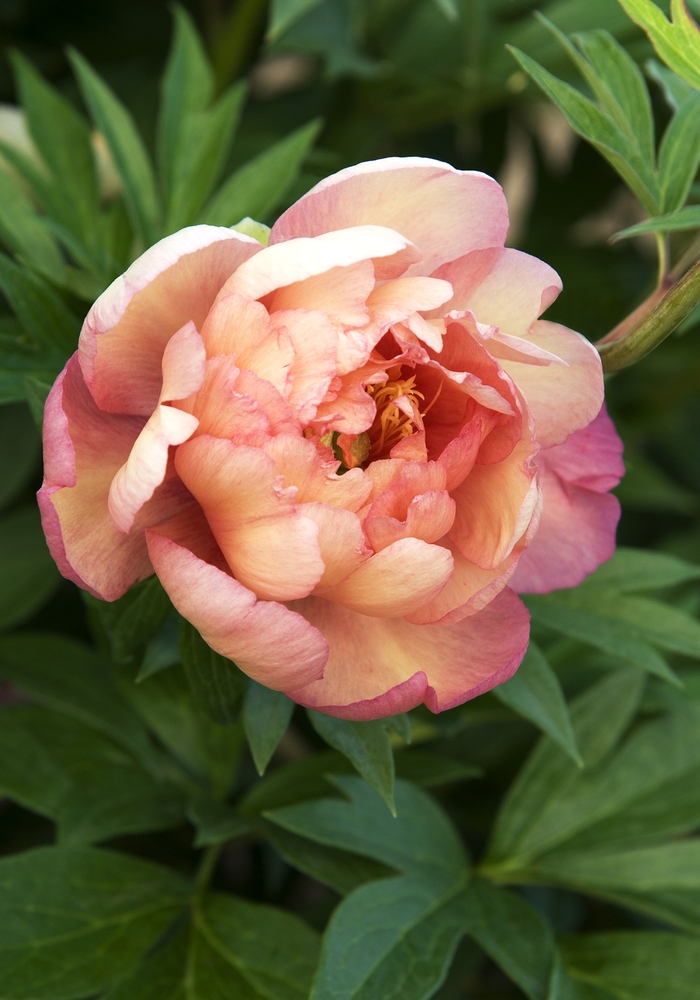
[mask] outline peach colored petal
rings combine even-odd
[[[140,510],[153,496],[157,488],[165,479],[168,463],[169,447],[181,444],[192,436],[198,425],[197,417],[168,405],[159,405],[150,418],[134,443],[126,463],[116,472],[109,489],[108,506],[110,515],[117,529],[124,534],[129,533]]]
[[[84,382],[76,352],[56,381],[47,399],[44,417],[45,478],[38,497],[45,532],[50,551],[62,574],[101,599],[113,600],[121,596],[134,583],[148,576],[152,572],[143,537],[139,535],[124,536],[118,532],[109,514],[107,503],[110,484],[117,470],[126,460],[143,425],[143,418],[106,414],[98,410]]]
[[[398,258],[402,270],[417,254],[407,239],[399,233],[380,225],[363,225],[320,234],[312,238],[303,238],[265,247],[256,257],[257,263],[252,258],[241,265],[223,286],[220,293],[222,297],[234,292],[252,300],[261,299],[274,291],[336,269],[337,279],[342,282],[342,270],[363,261],[376,260],[375,275],[379,277],[378,267],[382,258]]]
[[[443,313],[452,310],[470,310],[480,323],[499,327],[504,333],[519,336],[526,336],[530,326],[556,298],[562,287],[561,279],[550,266],[536,258],[515,249],[494,247],[475,251],[441,267],[436,275],[451,283],[455,294],[444,308]]]
[[[361,721],[375,719],[409,710],[424,702],[433,713],[454,707],[504,682],[515,672],[526,650],[529,636],[529,614],[512,590],[505,589],[484,609],[460,622],[447,625],[414,625],[403,619],[370,618],[316,598],[298,602],[294,606],[327,640],[330,651],[323,678],[287,694],[299,703],[337,717]],[[347,663],[353,663],[354,670],[347,670]]]
[[[294,350],[290,339],[284,330],[273,330],[267,310],[261,303],[252,301],[233,293],[218,298],[202,327],[202,337],[209,357],[220,355],[232,355],[238,368],[250,370],[274,386],[282,396],[286,392],[290,369],[294,359]]]
[[[371,346],[375,346],[391,325],[407,321],[420,312],[435,309],[451,297],[452,289],[448,283],[429,277],[403,277],[379,286],[373,290],[367,301],[371,322],[369,328],[363,331],[368,338]],[[409,328],[418,336],[425,332],[423,319],[418,315],[414,321],[415,328],[409,322]],[[441,338],[431,326],[428,334],[431,340],[437,342],[437,351],[441,349]]]
[[[606,492],[617,484],[624,473],[622,461],[622,444],[604,407],[589,426],[571,435],[564,444],[542,451],[537,460],[542,469],[539,474],[543,495],[543,511],[537,534],[522,556],[513,580],[513,587],[521,592],[546,593],[554,589],[575,586],[590,573],[612,556],[615,548],[615,533],[621,510],[617,499]]]
[[[232,355],[220,355],[207,360],[205,378],[200,391],[179,405],[199,421],[198,433],[223,438],[235,438],[240,443],[266,439],[270,433],[270,422],[265,411],[255,399],[248,395],[236,391],[241,371],[236,367]],[[248,373],[261,385],[266,387],[273,393],[277,392],[270,384],[258,379],[252,373]]]
[[[374,555],[343,582],[322,594],[325,598],[359,613],[374,617],[399,617],[410,613],[432,598],[444,586],[452,571],[453,563],[451,554],[441,546],[431,545],[417,538],[403,538]]]
[[[456,503],[455,521],[449,536],[466,560],[486,570],[494,569],[504,561],[526,529],[534,513],[538,497],[535,478],[536,468],[532,460],[536,448],[527,436],[516,447],[508,458],[497,464],[475,465],[471,472],[452,493]]]
[[[294,489],[283,489],[272,459],[259,448],[233,444],[229,441],[202,435],[190,440],[178,448],[175,461],[180,477],[202,507],[216,539],[232,571],[240,582],[261,598],[268,600],[292,600],[309,594],[323,575],[324,569],[318,546],[318,529],[315,523],[304,515],[294,502]]]
[[[288,338],[293,350],[293,358],[288,371],[287,390],[284,394],[296,418],[305,426],[315,417],[318,406],[324,398],[335,375],[338,346],[338,333],[323,312],[313,312],[303,309],[275,312],[271,317],[271,330],[278,339]]]
[[[300,308],[324,312],[333,323],[340,326],[360,327],[369,322],[367,299],[375,285],[375,272],[371,260],[360,260],[353,264],[335,267],[313,276],[277,289],[265,297],[264,303],[270,313]]]
[[[373,553],[366,545],[360,520],[356,514],[343,508],[326,503],[304,503],[301,508],[304,515],[312,520],[318,528],[318,543],[325,569],[323,575],[314,592],[321,593],[331,587],[335,587],[361,566]]]
[[[368,517],[383,516],[405,521],[410,504],[416,496],[428,491],[441,491],[446,489],[446,471],[439,462],[418,462],[414,461],[398,463],[393,460],[373,463],[368,471],[379,488],[368,513]]]
[[[184,399],[201,389],[205,374],[206,356],[204,344],[194,324],[190,321],[172,336],[165,347],[162,359],[162,383],[159,401],[161,403]]]
[[[439,594],[416,611],[406,617],[408,621],[418,625],[435,624],[448,624],[460,621],[466,617],[482,610],[506,587],[516,570],[520,554],[521,544],[517,545],[501,564],[491,569],[485,570],[466,560],[453,543],[443,539],[442,543],[452,552],[454,560],[454,570],[447,584]]]
[[[504,359],[502,365],[526,398],[528,407],[535,419],[537,440],[544,449],[562,443],[571,433],[588,425],[599,412],[603,401],[603,378],[600,357],[592,344],[580,335],[558,324],[539,320],[531,326],[528,338],[538,346],[556,355],[565,361],[567,366],[552,364],[546,368]]]
[[[313,442],[300,436],[279,435],[265,444],[265,451],[274,461],[276,474],[282,476],[285,487],[296,487],[296,503],[304,503],[317,501],[357,512],[366,501],[372,488],[371,481],[361,469],[353,469],[342,475],[336,475],[340,463],[334,459],[324,461]]]
[[[320,182],[278,219],[269,237],[272,244],[352,226],[369,223],[385,225],[400,232],[419,248],[424,257],[407,273],[429,275],[442,264],[476,249],[503,245],[508,227],[507,205],[501,188],[492,178],[476,171],[459,171],[444,162],[418,157],[393,157],[364,163],[344,169]]]
[[[177,610],[199,630],[205,640],[215,651],[232,660],[248,675],[268,687],[277,690],[310,683],[322,676],[328,652],[327,644],[319,632],[299,615],[280,604],[256,600],[256,595],[228,574],[201,559],[163,534],[152,529],[147,532],[148,549],[159,577]]]
[[[162,240],[144,254],[99,297],[88,313],[81,332],[79,348],[80,362],[87,385],[98,405],[103,411],[149,416],[156,406],[161,390],[161,359],[166,345],[174,333],[190,320],[200,328],[222,285],[241,263],[261,250],[259,242],[229,229],[209,226],[194,226],[182,230]]]
[[[429,543],[437,542],[451,529],[455,516],[455,502],[446,491],[432,490],[418,495],[410,502],[404,520],[399,520],[393,517],[368,515],[364,522],[364,530],[369,543],[375,551],[379,551],[401,538],[410,537],[419,538]]]

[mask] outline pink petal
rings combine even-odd
[[[362,332],[370,338],[371,347],[375,345],[393,324],[405,321],[418,312],[436,309],[452,297],[452,288],[447,282],[428,277],[403,277],[379,286],[370,294],[367,303],[371,318],[371,328]],[[438,350],[441,346],[441,339],[438,337]],[[431,330],[432,336],[436,336],[435,331]],[[418,336],[418,331],[410,327]]]
[[[453,563],[451,554],[443,547],[429,544],[416,538],[403,538],[375,554],[339,585],[323,593],[325,598],[364,615],[386,618],[403,616],[415,610],[428,601],[445,585],[452,571]]]
[[[475,465],[471,472],[452,493],[456,506],[455,523],[448,536],[466,560],[486,570],[491,570],[503,563],[527,528],[534,513],[538,498],[537,484],[535,479],[536,467],[532,460],[536,450],[529,436],[521,441],[508,458],[497,464]]]
[[[502,366],[525,396],[528,407],[535,419],[537,440],[544,449],[562,443],[570,434],[588,425],[599,412],[603,402],[603,378],[600,357],[592,344],[580,335],[558,324],[538,320],[531,328],[527,337],[538,346],[556,355],[567,363],[567,367],[557,364],[541,367],[503,359]]]
[[[401,538],[415,537],[429,543],[437,542],[451,529],[455,516],[455,502],[446,491],[431,490],[417,496],[410,502],[404,521],[392,517],[368,515],[364,523],[364,530],[369,543],[375,551],[380,551]]]
[[[76,352],[56,381],[47,400],[44,417],[45,478],[38,499],[49,549],[62,574],[104,600],[113,600],[119,597],[134,583],[150,575],[151,568],[142,534],[126,536],[119,533],[109,514],[107,503],[110,485],[116,472],[126,460],[143,425],[142,417],[108,415],[98,410],[84,382]]]
[[[541,521],[536,535],[522,556],[513,580],[513,587],[520,592],[546,593],[554,589],[574,586],[614,554],[616,529],[620,514],[619,501],[606,491],[616,486],[625,470],[621,460],[622,444],[604,407],[590,426],[572,434],[565,443],[543,451],[537,456],[541,469],[539,476],[544,500]]]
[[[300,308],[324,312],[333,323],[341,326],[362,327],[369,321],[369,315],[366,302],[375,284],[375,272],[371,260],[362,260],[348,266],[336,267],[313,276],[277,289],[264,298],[269,313]]]
[[[380,263],[382,258],[397,258],[396,265],[402,270],[418,256],[409,241],[399,233],[380,225],[364,225],[320,234],[311,239],[305,238],[266,247],[252,259],[241,265],[222,288],[221,295],[237,293],[250,300],[261,299],[276,290],[336,269],[337,280],[342,283],[342,270],[363,261],[376,260],[375,274],[378,278],[382,273]],[[387,266],[393,270],[391,259]]]
[[[194,226],[182,230],[162,240],[144,254],[99,297],[88,313],[81,332],[79,350],[81,367],[89,389],[101,410],[113,413],[128,413],[149,416],[156,406],[161,390],[161,360],[166,345],[174,333],[191,320],[199,330],[223,283],[239,265],[262,249],[257,241],[229,229],[209,226]]]
[[[189,440],[178,448],[175,461],[177,470],[184,483],[200,504],[230,568],[241,583],[262,599],[286,601],[305,596],[311,592],[323,575],[324,569],[318,546],[318,528],[294,503],[294,490],[282,488],[272,459],[259,448],[234,444],[230,441],[203,435]]]
[[[299,615],[280,604],[257,600],[255,595],[227,573],[204,561],[163,534],[152,529],[147,532],[148,550],[159,577],[177,610],[199,630],[205,640],[215,651],[232,660],[247,674],[266,686],[278,690],[310,683],[322,676],[328,652],[324,638]]]
[[[206,359],[204,344],[194,324],[190,321],[171,337],[164,349],[162,361],[162,373],[163,377],[160,398],[160,402],[167,402],[184,399],[198,391],[204,382]]]
[[[504,682],[515,672],[526,650],[529,636],[529,614],[514,593],[506,588],[482,611],[458,623],[446,625],[413,625],[402,619],[382,619],[366,617],[314,597],[300,602],[294,606],[327,640],[330,652],[323,678],[288,694],[297,702],[337,717],[361,721],[374,719],[410,710],[423,701],[434,713],[454,707]]]
[[[297,238],[365,224],[383,225],[400,232],[419,248],[424,257],[408,273],[429,275],[442,264],[476,249],[503,245],[508,227],[507,205],[501,188],[492,178],[476,171],[459,171],[445,163],[419,157],[396,157],[363,163],[343,170],[322,181],[282,215],[273,227],[270,238],[272,244]]]
[[[325,396],[336,372],[336,360],[338,348],[338,333],[323,312],[296,309],[274,313],[271,318],[271,328],[276,337],[289,339],[293,349],[293,358],[288,373],[288,390],[284,394],[289,403],[295,417],[305,426],[315,417],[318,406]]]
[[[248,443],[269,437],[271,428],[268,416],[257,400],[246,394],[236,391],[241,373],[235,364],[232,355],[221,355],[209,359],[206,363],[205,379],[200,391],[181,406],[199,420],[199,433],[222,438],[236,438],[237,443]],[[281,399],[270,384],[259,379],[251,371],[248,376]]]
[[[532,325],[561,292],[562,284],[558,275],[550,266],[536,258],[515,249],[495,247],[489,249],[477,250],[440,268],[436,276],[451,282],[455,294],[441,312],[453,310],[470,310],[480,323],[499,327],[506,334],[525,336]]]

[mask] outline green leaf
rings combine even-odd
[[[222,725],[231,725],[236,721],[246,689],[246,679],[236,665],[231,661],[212,650],[192,625],[184,619],[180,621],[180,648],[183,667],[195,702],[214,721]]]
[[[651,232],[672,232],[700,228],[700,206],[694,205],[664,215],[655,217],[615,233],[611,238],[612,242]]]
[[[320,131],[322,124],[319,120],[314,120],[296,130],[261,153],[238,169],[227,179],[206,208],[201,221],[214,225],[232,226],[247,216],[258,219],[266,218],[282,199],[296,178],[304,160]]]
[[[0,290],[27,334],[35,344],[57,350],[65,359],[76,349],[79,331],[79,321],[69,309],[59,294],[38,275],[12,262],[5,254],[0,254]]]
[[[243,817],[231,807],[215,800],[201,797],[193,800],[188,807],[187,812],[188,819],[196,826],[197,830],[194,846],[199,847],[222,843],[243,836],[256,828],[250,820]]]
[[[383,721],[355,722],[335,718],[310,710],[306,710],[310,720],[316,730],[328,744],[342,753],[350,760],[358,772],[382,798],[392,812],[395,813],[393,789],[394,783],[394,758],[390,739]]]
[[[5,996],[38,1000],[76,1000],[101,990],[143,956],[156,943],[186,901],[187,883],[173,872],[144,860],[103,850],[47,847],[0,859],[0,980]]]
[[[355,774],[354,769],[348,759],[338,752],[330,751],[322,751],[275,769],[251,787],[239,804],[241,812],[247,816],[253,816],[270,809],[274,809],[305,800],[327,796],[337,791],[329,780],[329,776],[335,774]]]
[[[700,889],[700,839],[695,838],[679,842],[631,850],[606,852],[599,849],[586,852],[566,850],[548,855],[538,861],[535,869],[547,880],[580,887],[589,892],[598,889],[619,889],[640,892],[674,889]]]
[[[573,976],[588,986],[601,989],[617,1000],[691,1000],[700,997],[700,944],[697,940],[680,935],[662,932],[616,931],[567,937],[560,942]]]
[[[159,233],[159,208],[154,175],[148,156],[130,113],[102,79],[76,50],[69,50],[69,56],[83,96],[97,126],[104,136],[113,158],[116,169],[124,185],[125,197],[133,224],[145,247],[149,247],[157,240]]]
[[[210,893],[205,896],[190,926],[186,926],[162,947],[146,958],[140,968],[102,996],[102,1000],[188,1000],[195,997],[210,1000],[233,998],[237,1000],[307,1000],[319,949],[319,936],[297,917],[273,907],[249,902],[232,896]]]
[[[26,485],[30,476],[37,466],[40,448],[40,439],[28,408],[24,403],[16,403],[0,407],[0,439],[3,443],[0,453],[0,510],[12,502]]]
[[[642,157],[635,144],[616,124],[613,120],[576,89],[558,79],[524,53],[514,48],[510,50],[522,68],[560,109],[573,129],[596,148],[608,161],[637,196],[650,214],[657,214],[660,210],[656,180],[650,167]]]
[[[558,679],[541,650],[531,640],[524,660],[512,678],[504,684],[496,687],[493,692],[496,697],[519,714],[533,722],[563,748],[579,766],[583,766],[572,728],[567,706]]]
[[[329,886],[341,895],[347,895],[359,886],[371,881],[396,874],[395,869],[366,857],[326,845],[321,845],[272,823],[264,823],[264,831],[267,838],[281,857],[296,869]]]
[[[648,59],[645,63],[645,68],[648,76],[657,83],[662,90],[667,103],[672,110],[677,111],[682,104],[695,93],[695,88],[692,87],[671,70],[654,59]]]
[[[182,122],[179,140],[172,163],[165,224],[166,232],[173,232],[196,221],[197,215],[219,179],[228,155],[247,91],[246,85],[242,82],[235,85],[222,95],[210,110],[188,115]]]
[[[576,1000],[580,994],[570,979],[556,947],[552,930],[546,920],[519,897],[507,890],[496,887],[477,877],[468,885],[463,904],[464,918],[470,935],[491,958],[524,992],[532,1000]]]
[[[319,4],[322,0],[272,0],[268,31],[268,37],[270,41],[274,41],[283,34],[294,23]]]
[[[427,788],[445,785],[479,777],[483,774],[481,768],[438,754],[422,750],[403,750],[395,754],[395,769],[397,777],[406,779],[422,787]]]
[[[598,30],[575,35],[575,39],[604,88],[595,88],[598,98],[611,115],[637,145],[644,160],[653,168],[655,151],[654,146],[654,126],[651,103],[646,83],[637,65],[631,57],[609,32]]]
[[[585,597],[585,608],[594,608],[596,612],[605,615],[606,611],[617,622],[623,622],[645,639],[665,649],[695,658],[700,658],[700,623],[689,615],[679,609],[649,598],[634,596],[611,595],[601,591],[594,596]]]
[[[142,662],[136,678],[137,683],[158,672],[180,662],[179,639],[179,614],[173,609],[159,629],[154,634],[147,644]]]
[[[214,76],[200,37],[189,13],[178,3],[173,9],[174,29],[172,42],[167,64],[161,82],[161,99],[158,123],[158,157],[164,191],[168,192],[172,183],[171,179],[177,151],[181,143],[183,131],[183,123],[188,115],[205,111],[214,93]]]
[[[700,89],[700,33],[682,0],[671,0],[672,24],[652,0],[620,0],[621,5],[630,17],[646,31],[659,55],[672,70],[694,87]]]
[[[259,775],[263,775],[276,748],[287,729],[294,710],[294,702],[281,692],[271,690],[249,678],[247,685],[243,713],[243,725],[254,762]]]
[[[141,720],[121,694],[105,662],[84,644],[66,636],[26,632],[0,638],[0,677],[9,681],[40,704],[66,715],[104,734],[131,752],[147,767],[156,766],[148,734]]]
[[[561,591],[545,596],[527,595],[525,602],[534,620],[613,655],[641,669],[679,686],[678,678],[641,630],[630,626],[616,616],[616,606],[611,606],[609,597],[600,592],[582,589],[568,592]]]
[[[560,808],[567,796],[575,802],[577,793],[587,778],[587,769],[594,769],[606,759],[622,737],[637,708],[644,686],[643,676],[632,671],[616,671],[578,697],[571,705],[571,720],[578,747],[586,768],[583,773],[566,753],[559,749],[547,736],[541,739],[511,787],[496,821],[487,855],[488,862],[507,864],[511,858],[513,868],[523,862],[513,860],[544,852],[550,844],[572,835],[576,831],[567,825],[573,820]],[[574,821],[587,819],[574,807]]]
[[[700,161],[700,94],[696,94],[685,102],[675,114],[665,132],[659,151],[659,179],[661,195],[661,207],[664,213],[676,211],[684,205],[697,172]]]
[[[97,235],[99,195],[94,156],[91,144],[88,124],[66,99],[41,78],[30,62],[17,52],[13,52],[12,57],[20,97],[32,138],[43,160],[51,172],[56,198],[51,201],[60,209],[57,218],[65,223],[74,235],[95,252],[98,248]]]
[[[107,637],[112,658],[118,663],[130,662],[141,649],[149,638],[161,628],[173,610],[170,599],[155,575],[133,587],[122,598],[112,602],[104,602],[86,595],[87,605],[96,611]]]
[[[0,518],[0,629],[6,629],[28,619],[45,604],[60,582],[60,576],[46,546],[36,504],[23,506]]]
[[[580,588],[588,588],[616,589],[623,593],[662,589],[690,581],[700,579],[700,567],[668,554],[648,550],[618,547],[614,556],[600,567],[584,581]]]
[[[155,782],[133,758],[100,733],[66,716],[38,706],[17,705],[0,709],[3,736],[0,740],[0,786],[4,794],[27,807],[57,821],[60,844],[83,845],[125,834],[166,828],[183,823],[183,794],[170,784]]]
[[[359,777],[335,776],[332,781],[350,799],[322,799],[268,812],[266,818],[292,833],[330,847],[367,856],[406,874],[360,886],[347,897],[334,912],[325,934],[321,961],[311,1000],[379,999],[394,995],[405,1000],[421,1000],[432,995],[444,977],[457,944],[465,929],[460,897],[467,877],[467,863],[460,840],[444,813],[427,795],[404,781],[396,784],[397,819],[390,817],[378,795]]]
[[[11,176],[0,169],[0,238],[22,263],[27,265],[58,286],[65,283],[66,270],[63,258],[51,231],[37,214],[29,200]]]

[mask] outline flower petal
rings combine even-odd
[[[214,535],[235,577],[260,598],[276,601],[292,600],[309,594],[321,578],[325,569],[318,547],[318,528],[294,503],[294,490],[282,488],[272,459],[259,448],[234,444],[230,441],[203,435],[182,444],[176,454],[176,468],[184,483],[201,505]]]
[[[382,619],[366,617],[316,598],[298,602],[294,606],[327,640],[330,652],[323,679],[287,693],[298,703],[337,717],[360,721],[374,719],[410,710],[423,701],[434,713],[454,707],[506,681],[515,671],[526,651],[529,635],[529,614],[512,590],[505,589],[484,609],[458,623],[446,625],[413,625],[403,619]]]
[[[539,475],[544,500],[541,521],[536,535],[521,557],[512,585],[519,592],[546,593],[554,589],[575,586],[602,563],[612,557],[615,547],[615,535],[620,513],[619,501],[606,491],[617,485],[624,471],[621,457],[622,444],[604,407],[588,427],[576,432],[563,444],[541,452],[537,460],[541,467]]]
[[[194,226],[182,230],[162,240],[147,251],[97,299],[86,317],[80,337],[79,354],[85,381],[99,407],[106,412],[151,415],[158,401],[162,382],[161,359],[166,345],[174,333],[191,320],[199,330],[223,283],[239,265],[262,249],[257,241],[229,229],[210,226]]]
[[[326,503],[307,503],[302,505],[303,514],[314,522],[318,528],[318,544],[325,567],[324,573],[315,590],[319,593],[339,584],[369,559],[373,552],[366,545],[361,522],[357,515],[346,509]]]
[[[327,643],[317,630],[300,616],[281,604],[257,600],[255,595],[227,573],[201,559],[159,531],[151,529],[147,533],[148,550],[159,577],[177,610],[199,630],[205,640],[215,651],[232,660],[249,676],[268,687],[278,690],[312,682],[322,676],[328,653]]]
[[[454,296],[440,312],[444,313],[453,310],[470,310],[480,323],[499,327],[506,334],[525,336],[530,327],[554,300],[562,289],[561,277],[550,266],[536,258],[517,250],[503,247],[494,247],[476,251],[442,266],[436,276],[450,282],[454,290]]]
[[[417,538],[403,538],[374,555],[339,585],[323,592],[324,597],[361,614],[376,617],[399,617],[410,613],[435,596],[448,580],[454,566],[451,554],[443,547],[429,544]]]
[[[414,497],[408,507],[404,521],[388,516],[373,516],[369,514],[364,522],[364,531],[369,543],[376,552],[405,537],[417,537],[429,543],[437,542],[451,529],[455,516],[455,502],[445,490],[430,490]]]
[[[280,435],[265,444],[265,451],[274,460],[276,474],[283,476],[285,487],[296,487],[296,503],[304,503],[318,501],[347,509],[356,513],[363,505],[372,490],[372,482],[361,469],[354,469],[337,476],[339,462],[334,459],[324,461],[312,441],[297,435]]]
[[[152,571],[142,534],[123,536],[115,526],[109,514],[107,503],[110,486],[116,472],[126,460],[143,425],[142,417],[108,415],[98,409],[84,382],[76,352],[58,377],[47,399],[44,418],[45,479],[38,495],[44,529],[50,551],[62,574],[101,599],[116,600],[134,583],[148,576]]]
[[[272,244],[368,223],[381,224],[400,232],[419,248],[424,256],[407,273],[429,275],[442,264],[476,249],[503,245],[508,227],[507,205],[500,185],[487,175],[474,171],[460,171],[443,162],[419,157],[393,157],[364,163],[344,169],[320,182],[281,216],[273,228],[269,239]]]
[[[536,321],[529,330],[528,338],[538,346],[556,355],[566,362],[566,366],[557,364],[541,367],[505,359],[501,361],[502,366],[525,396],[528,407],[535,419],[537,440],[544,449],[560,444],[572,433],[587,426],[599,412],[603,402],[604,386],[600,357],[592,344],[580,335],[561,325],[545,321]]]

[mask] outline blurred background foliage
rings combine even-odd
[[[391,743],[398,774],[433,790],[475,857],[488,848],[484,874],[494,882],[527,882],[520,896],[559,933],[602,931],[597,938],[563,938],[562,949],[592,999],[674,997],[663,984],[630,976],[628,967],[683,968],[686,983],[700,982],[700,960],[652,929],[700,930],[696,860],[683,862],[693,878],[674,893],[618,886],[605,864],[597,870],[585,848],[641,850],[699,826],[697,734],[683,729],[686,707],[698,705],[700,583],[695,567],[625,555],[615,572],[561,605],[531,602],[536,641],[521,677],[538,694],[528,714],[522,690],[503,690],[436,718],[421,710],[411,713],[414,747],[405,749],[406,720],[372,730],[373,745],[353,746],[324,720],[291,708],[250,689],[231,690],[224,700],[243,721],[227,728],[205,700],[192,704],[188,670],[217,672],[191,634],[177,651],[177,624],[157,588],[145,588],[106,610],[60,579],[44,547],[32,495],[40,483],[39,419],[44,398],[94,297],[154,238],[199,219],[229,225],[248,215],[267,224],[319,179],[351,163],[388,155],[424,155],[497,176],[506,189],[513,219],[509,244],[545,259],[561,273],[565,290],[547,315],[596,340],[610,330],[653,290],[657,271],[653,235],[611,244],[610,236],[646,217],[638,202],[598,153],[577,136],[505,49],[512,44],[564,79],[581,84],[563,50],[533,12],[537,7],[566,33],[607,28],[648,74],[654,117],[661,131],[672,110],[649,65],[654,49],[615,0],[238,0],[189,0],[175,17],[185,47],[196,24],[212,66],[201,55],[188,128],[218,136],[207,162],[207,182],[190,203],[193,164],[181,158],[174,174],[160,84],[171,43],[174,12],[160,0],[0,0],[0,100],[9,106],[43,93],[32,66],[68,101],[55,113],[73,124],[77,144],[93,144],[99,169],[94,192],[55,190],[31,170],[36,152],[11,107],[0,108],[0,239],[7,253],[0,263],[0,286],[6,301],[0,324],[0,616],[0,674],[37,702],[20,708],[17,733],[6,741],[24,767],[45,775],[33,791],[4,774],[0,853],[8,856],[58,839],[66,845],[98,842],[190,872],[201,846],[226,842],[213,885],[299,914],[320,931],[338,899],[360,883],[389,872],[387,857],[338,840],[319,848],[301,815],[283,817],[284,807],[333,791],[322,775],[351,772],[340,750],[388,801],[392,796]],[[617,492],[623,505],[619,542],[700,563],[700,316],[694,316],[641,364],[607,377],[608,404],[625,442],[626,477]],[[637,713],[633,800],[607,804],[600,817],[545,836],[507,828],[514,808],[502,799],[542,729],[549,735],[538,751],[568,808],[579,755],[592,767],[629,767],[616,743]],[[541,984],[527,962],[499,960],[497,944],[477,932],[462,945],[439,996],[443,1000],[498,997],[573,998]],[[134,116],[114,142],[141,171],[132,188],[103,141],[70,117],[70,107],[99,124],[116,116],[90,65]],[[115,691],[91,691],[92,659],[70,693],[76,639],[89,642],[113,663]],[[536,955],[544,932],[516,910],[498,917],[499,934],[523,934]],[[609,636],[595,585],[622,610]],[[677,760],[682,763],[639,779],[649,759]],[[610,736],[604,746],[590,743],[590,718]],[[607,954],[609,930],[635,931]],[[692,233],[671,236],[676,258],[690,244]],[[20,729],[42,745],[30,762]],[[101,996],[137,996],[136,981]],[[570,700],[585,692],[569,719],[558,684]],[[224,803],[236,773],[236,812]],[[255,720],[266,719],[268,740],[256,739]],[[640,670],[619,669],[625,662],[654,675],[643,690]],[[654,830],[640,837],[636,807]],[[484,913],[501,905],[484,887]],[[104,709],[103,698],[119,703],[118,721]],[[313,958],[317,944],[304,938],[297,947]],[[40,151],[46,163],[62,152],[51,144]],[[95,801],[71,796],[82,781]],[[273,754],[271,772],[261,783],[256,776]],[[561,861],[561,846],[575,854],[575,864]],[[509,799],[530,780],[526,767]],[[85,996],[105,985],[88,977]],[[56,668],[66,680],[60,691],[51,680]],[[65,216],[46,209],[56,195]],[[277,820],[259,818],[269,808],[281,810]],[[164,997],[177,995],[164,972]],[[84,219],[75,207],[91,196]],[[675,720],[668,734],[658,718]],[[546,809],[559,809],[556,790]]]

